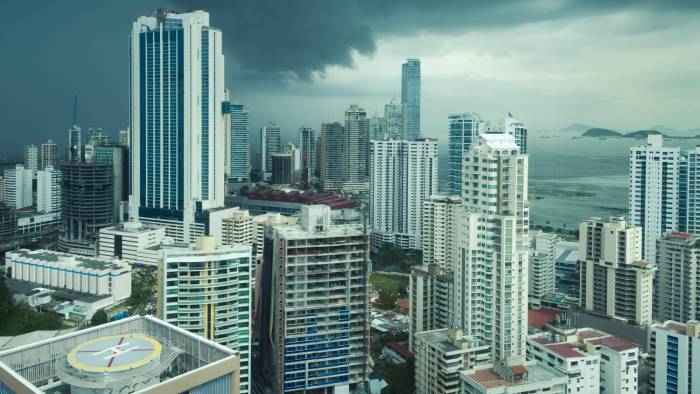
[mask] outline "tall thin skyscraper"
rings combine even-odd
[[[33,189],[32,185],[33,171],[24,167],[23,165],[17,164],[14,169],[4,169],[3,186],[3,198],[4,204],[13,209],[17,210],[32,206],[33,202]]]
[[[344,152],[343,148],[344,128],[339,122],[334,122],[330,123],[321,123],[320,153],[321,152],[320,172],[323,189],[327,191],[337,191],[342,189],[342,185],[344,178]]]
[[[299,148],[301,152],[301,181],[305,188],[308,188],[316,165],[316,134],[314,129],[303,125],[299,130]]]
[[[420,138],[421,134],[420,126],[421,114],[420,116],[421,102],[421,65],[419,59],[408,59],[402,66],[402,98],[401,102],[403,111],[403,134],[402,139],[410,140]]]
[[[679,173],[680,151],[678,147],[672,148],[663,146],[663,137],[659,135],[649,135],[647,144],[630,148],[629,203],[629,212],[631,224],[643,228],[643,239],[642,258],[648,261],[655,262],[657,240],[668,232],[677,230],[679,226]]]
[[[229,183],[242,183],[250,181],[250,154],[249,131],[249,114],[247,108],[242,104],[229,104],[230,130],[230,174]]]
[[[406,249],[421,249],[423,229],[423,203],[438,191],[438,151],[436,139],[419,139],[410,141],[397,140],[370,141],[370,184],[369,217],[373,235],[373,247],[377,248],[386,243],[391,243]]]
[[[222,32],[209,25],[209,14],[203,11],[195,11],[181,14],[160,10],[153,16],[141,16],[133,24],[131,36],[131,98],[130,125],[132,132],[132,194],[130,200],[130,217],[167,226],[168,232],[180,240],[193,240],[192,228],[205,229],[204,217],[196,212],[222,207],[224,203],[224,147],[225,133],[223,107],[224,95],[224,57],[222,51]]]
[[[480,134],[487,133],[488,125],[477,113],[462,113],[460,114],[450,114],[448,117],[449,124],[448,153],[448,190],[450,195],[461,195],[462,173],[463,158],[465,153],[471,148]]]
[[[357,105],[353,104],[345,111],[345,126],[343,138],[344,162],[344,182],[359,183],[367,181],[368,169],[369,128],[366,111]]]
[[[455,285],[454,304],[454,325],[483,344],[491,346],[491,356],[493,360],[503,360],[512,356],[524,357],[527,333],[528,270],[529,240],[528,177],[528,156],[520,153],[512,135],[500,134],[481,134],[464,157],[462,177],[462,197],[466,208],[456,217],[456,228],[457,245],[450,259],[453,267]]]
[[[385,129],[386,139],[403,139],[403,107],[401,103],[397,103],[393,98],[389,103],[385,104],[384,111]]]
[[[24,151],[24,168],[31,170],[35,173],[39,168],[39,156],[38,147],[32,144],[25,146]]]
[[[368,119],[369,129],[369,140],[380,140],[387,139],[386,130],[386,121],[384,117],[379,116],[375,114],[375,115]]]
[[[696,234],[700,234],[700,145],[694,149],[683,153],[680,169],[680,173],[679,220],[679,230],[685,232]]]
[[[54,169],[51,165],[37,172],[37,211],[39,212],[46,213],[57,212],[61,210],[61,173],[58,168]]]
[[[81,160],[83,147],[82,144],[82,132],[80,127],[75,124],[74,123],[68,131],[68,144],[67,157],[68,161],[77,162]]]
[[[280,151],[282,147],[281,140],[281,129],[282,128],[271,122],[268,125],[260,129],[260,142],[261,146],[260,169],[264,180],[270,179],[272,166],[272,153],[276,153]]]
[[[58,155],[58,145],[50,139],[46,143],[41,144],[41,156],[40,169],[44,169],[49,166],[52,166],[56,169],[58,169],[59,160]]]

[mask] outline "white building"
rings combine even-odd
[[[580,292],[581,305],[584,309],[602,315],[624,319],[642,326],[652,323],[653,295],[653,285],[655,266],[641,259],[642,243],[642,228],[631,226],[622,218],[613,218],[606,222],[598,218],[592,218],[579,226]]]
[[[32,144],[24,147],[24,168],[32,170],[34,174],[39,168],[39,154],[38,147]]]
[[[257,259],[262,259],[265,236],[265,227],[268,225],[292,225],[297,223],[298,219],[297,217],[281,215],[280,213],[265,213],[253,217],[254,235],[253,250]]]
[[[419,332],[449,327],[451,318],[450,313],[452,303],[453,281],[453,273],[437,265],[433,264],[412,267],[409,282],[409,350],[413,351],[415,346],[415,335]]]
[[[6,253],[6,265],[10,268],[12,277],[14,279],[51,287],[98,295],[108,295],[114,297],[114,301],[123,300],[129,297],[131,293],[131,267],[117,259],[107,259],[68,254],[45,250],[34,250],[21,249],[17,251]]]
[[[199,237],[195,245],[175,245],[163,247],[160,252],[158,267],[159,282],[157,316],[169,323],[234,350],[240,354],[241,362],[240,393],[248,393],[250,388],[251,338],[251,305],[249,284],[251,279],[251,250],[249,246],[225,246],[217,247],[213,237]]]
[[[37,211],[45,213],[58,212],[61,210],[61,187],[60,183],[61,179],[61,174],[59,170],[50,165],[45,168],[37,172]]]
[[[160,9],[154,16],[141,16],[132,24],[131,39],[130,98],[131,162],[132,166],[130,206],[130,219],[162,225],[168,228],[167,232],[179,241],[188,241],[203,233],[206,226],[206,211],[224,206],[224,192],[225,130],[223,109],[224,95],[224,57],[222,51],[222,31],[209,25],[209,14],[203,11],[194,11],[180,14]]]
[[[450,252],[455,248],[455,227],[456,213],[462,205],[462,198],[458,196],[433,195],[423,202],[422,255],[424,265],[436,264],[447,269],[452,269],[451,265],[448,268]]]
[[[44,169],[49,166],[52,166],[57,169],[59,168],[58,145],[50,139],[46,142],[41,145],[41,156],[40,169]]]
[[[556,287],[555,268],[555,252],[558,242],[558,238],[556,234],[541,232],[531,232],[531,244],[529,264],[529,281],[528,296],[530,305],[539,305],[541,299],[545,296],[554,292]]]
[[[653,263],[656,259],[656,240],[669,231],[676,231],[679,226],[679,173],[680,151],[678,147],[672,148],[663,146],[663,137],[659,135],[649,135],[647,144],[630,148],[629,201],[630,222],[635,226],[642,228],[643,234],[642,258]]]
[[[527,140],[528,130],[526,126],[519,119],[515,118],[512,114],[508,113],[508,116],[504,117],[503,128],[503,132],[511,135],[515,138],[516,144],[520,147],[520,152],[524,154],[527,153]]]
[[[23,165],[17,164],[14,169],[5,169],[3,181],[4,183],[4,202],[6,206],[15,209],[22,209],[33,205],[32,187],[33,173],[31,169],[25,168]]]
[[[550,367],[541,363],[532,360],[526,361],[516,360],[509,362],[503,361],[498,363],[482,365],[461,373],[462,388],[460,392],[464,394],[567,394],[576,393],[573,391],[567,391],[566,376]],[[582,393],[595,393],[586,391]]]
[[[468,335],[478,338],[481,342],[492,347],[492,361],[502,360],[514,356],[524,356],[527,330],[528,272],[529,242],[528,172],[528,156],[520,153],[513,137],[507,134],[483,134],[478,137],[471,149],[464,154],[462,177],[462,197],[465,207],[457,216],[455,233],[457,245],[450,259],[455,282],[454,303],[454,324]]]
[[[416,394],[444,394],[460,392],[460,372],[489,362],[489,346],[479,345],[477,340],[463,335],[461,331],[445,328],[416,333],[415,339],[416,343],[414,351],[415,361],[415,382]]]
[[[658,271],[655,279],[656,319],[662,321],[670,320],[679,321],[700,320],[700,235],[674,232],[666,235],[658,240],[657,249],[657,263]]]
[[[267,126],[260,128],[260,135],[261,152],[260,161],[260,170],[264,180],[268,180],[270,178],[272,171],[272,154],[280,151],[282,147],[281,136],[282,131],[280,127],[271,122]]]
[[[155,247],[172,242],[165,235],[165,228],[138,222],[125,222],[125,223],[105,228],[99,230],[99,234],[98,255],[102,258],[111,258],[115,257],[131,264],[156,266],[157,262],[155,258],[147,249]]]
[[[19,235],[38,234],[43,231],[55,230],[61,225],[61,214],[59,210],[58,212],[44,213],[38,213],[32,212],[28,214],[24,214],[18,215],[16,233]]]
[[[650,357],[649,361],[652,367],[650,375],[650,392],[658,394],[679,393],[695,393],[700,392],[700,322],[693,320],[684,323],[668,321],[662,323],[657,323],[651,326],[649,339]]]
[[[391,243],[406,249],[420,249],[422,245],[423,221],[423,203],[432,195],[437,193],[438,183],[437,139],[420,139],[415,141],[395,140],[370,141],[370,185],[369,220],[373,235],[373,247],[378,247],[385,243]]]
[[[220,243],[224,245],[249,245],[252,249],[255,238],[255,227],[253,219],[248,210],[235,209],[235,211],[229,216],[222,220],[221,239]]]

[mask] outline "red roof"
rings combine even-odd
[[[354,201],[335,194],[326,192],[318,193],[307,191],[294,191],[286,192],[281,190],[267,189],[253,189],[240,192],[240,194],[250,199],[259,200],[285,202],[307,204],[320,204],[329,206],[333,209],[355,208],[356,204]]]
[[[411,358],[413,358],[413,354],[406,348],[398,343],[394,341],[391,341],[387,343],[388,347],[397,353],[402,357],[407,360]]]
[[[690,238],[690,234],[686,232],[672,232],[671,235],[671,237],[677,238],[688,239]]]
[[[599,345],[607,347],[618,352],[638,348],[638,346],[632,343],[615,336],[609,336],[607,337],[595,339],[587,341],[595,345]]]
[[[408,309],[409,307],[409,301],[406,299],[398,299],[400,300],[396,300],[395,304],[400,308],[404,309]]]
[[[569,343],[559,343],[557,344],[545,345],[546,348],[556,353],[565,358],[571,358],[582,357],[586,355],[576,349],[576,345]]]
[[[536,310],[528,310],[528,326],[539,329],[541,329],[547,324],[555,319],[559,315],[564,312],[560,310],[552,308],[541,308]]]

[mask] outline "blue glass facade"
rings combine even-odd
[[[410,140],[414,140],[421,137],[420,124],[421,86],[421,67],[420,60],[416,59],[408,59],[402,66],[402,100],[403,120],[402,124],[403,134],[402,139]]]
[[[230,104],[227,108],[230,115],[231,169],[230,173],[233,182],[248,182],[250,171],[250,154],[249,131],[249,116],[248,111],[243,104]]]
[[[202,99],[201,106],[202,110],[201,117],[202,141],[201,164],[202,162],[202,197],[207,198],[209,191],[209,142],[210,137],[209,118],[209,41],[209,29],[202,29],[201,44],[201,65]]]
[[[481,131],[485,127],[484,123],[477,114],[455,114],[449,116],[448,159],[448,190],[450,195],[461,195],[462,169],[463,154],[470,149]]]
[[[696,234],[700,233],[700,148],[693,151],[686,152],[681,162],[679,174],[679,230]]]
[[[673,336],[667,336],[667,354],[666,381],[667,394],[677,394],[678,392],[678,344],[678,338]]]

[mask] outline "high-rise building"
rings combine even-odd
[[[385,131],[386,139],[402,139],[403,135],[403,107],[401,103],[397,103],[395,99],[392,99],[389,103],[385,104],[384,109]]]
[[[366,182],[368,174],[368,169],[369,131],[366,111],[357,105],[352,104],[345,112],[345,126],[343,135],[344,179],[345,182],[357,183]]]
[[[67,157],[66,155],[68,161],[81,161],[83,154],[83,148],[82,133],[81,128],[74,123],[68,131],[68,144]]]
[[[379,116],[375,113],[372,117],[368,119],[369,135],[369,140],[380,140],[387,139],[386,128],[386,121],[384,117]]]
[[[323,189],[327,191],[341,191],[344,178],[344,128],[340,123],[336,122],[330,123],[321,123],[321,137],[320,150],[321,154],[320,167],[321,180]]]
[[[508,113],[508,116],[504,119],[503,132],[511,135],[515,138],[516,142],[520,149],[520,153],[527,153],[527,143],[528,129],[519,119],[515,118],[512,114]]]
[[[85,255],[97,255],[96,250],[100,229],[114,224],[114,181],[113,168],[111,164],[71,162],[67,161],[61,164],[61,229],[58,242],[58,247],[61,251]]]
[[[41,156],[40,169],[44,169],[48,166],[52,166],[55,168],[59,168],[58,145],[50,139],[46,143],[41,144]]]
[[[413,351],[415,355],[415,386],[417,394],[438,394],[461,393],[460,384],[460,372],[489,362],[489,347],[480,344],[474,339],[464,335],[461,331],[447,328],[418,332],[415,336],[415,345]]]
[[[24,168],[32,170],[34,174],[39,168],[39,156],[38,147],[32,144],[24,147]]]
[[[453,286],[453,273],[437,265],[412,266],[409,278],[409,350],[415,351],[415,338],[417,333],[451,326],[451,313]]]
[[[659,239],[657,246],[657,264],[658,270],[655,280],[655,302],[656,320],[662,321],[671,320],[679,321],[700,320],[700,235],[685,233],[673,232]]]
[[[292,152],[277,152],[271,154],[271,172],[270,183],[276,185],[290,185],[294,184],[294,157]]]
[[[456,212],[462,205],[462,199],[458,196],[433,195],[423,202],[423,213],[422,220],[423,224],[422,233],[422,261],[424,265],[436,264],[441,267],[447,269],[452,269],[449,260],[450,254],[455,246],[455,224]]]
[[[700,234],[700,145],[694,149],[683,153],[680,169],[680,174],[679,187],[680,191],[679,202],[679,231],[687,232],[695,234]]]
[[[663,137],[659,135],[649,135],[647,145],[630,147],[629,202],[630,223],[643,229],[643,239],[642,258],[653,263],[656,258],[656,240],[670,231],[676,231],[679,226],[679,214],[678,210],[679,192],[679,176],[680,148],[663,147]]]
[[[224,95],[224,57],[222,51],[222,31],[209,26],[209,14],[201,10],[180,14],[160,9],[154,16],[141,16],[133,23],[131,35],[131,93],[130,128],[132,132],[131,150],[132,160],[131,193],[129,205],[131,218],[167,226],[168,232],[181,241],[191,241],[195,234],[206,228],[207,210],[224,206],[224,151],[225,131],[223,107]]]
[[[402,97],[401,101],[403,113],[402,131],[402,139],[411,140],[416,139],[421,137],[421,70],[420,59],[408,59],[402,65]]]
[[[468,336],[472,336],[491,347],[491,356],[494,361],[524,356],[527,326],[529,232],[528,181],[528,156],[520,153],[513,136],[506,134],[481,134],[470,150],[464,153],[462,193],[465,209],[457,215],[455,234],[457,245],[450,259],[453,267],[455,281],[454,324]]]
[[[282,128],[271,122],[268,125],[260,129],[260,137],[261,151],[260,164],[261,172],[263,175],[263,179],[267,180],[271,177],[272,161],[272,154],[280,151],[282,147],[281,138],[281,129]]]
[[[129,129],[128,128],[126,129],[122,129],[118,131],[118,144],[120,145],[129,147],[131,144],[131,134]]]
[[[598,218],[592,218],[579,226],[580,293],[581,306],[587,310],[602,315],[624,319],[645,326],[652,322],[652,300],[653,282],[655,266],[641,259],[642,240],[642,229],[636,226],[631,226],[622,218],[611,218],[608,223]]]
[[[541,299],[545,296],[554,292],[556,287],[555,278],[555,270],[556,258],[555,251],[558,241],[557,235],[552,233],[536,232],[531,233],[531,245],[529,263],[529,273],[528,296],[530,305],[539,305]]]
[[[33,206],[33,171],[19,164],[12,169],[4,169],[3,186],[4,202],[8,207],[16,210]]]
[[[316,134],[314,128],[303,126],[299,130],[299,148],[301,152],[301,181],[304,188],[308,188],[316,166]]]
[[[368,236],[361,225],[331,225],[330,207],[317,205],[304,205],[301,214],[301,225],[273,225],[266,227],[262,285],[262,308],[259,331],[266,333],[261,338],[262,366],[258,369],[275,393],[302,392],[306,390],[344,392],[359,390],[368,380],[369,325],[368,274]]]
[[[649,382],[649,392],[657,394],[679,393],[696,393],[700,391],[700,321],[692,320],[685,323],[674,321],[666,321],[662,323],[657,323],[651,326],[649,336],[649,349],[650,357],[648,361],[651,366]]]
[[[37,172],[37,211],[45,213],[57,212],[61,210],[61,173],[59,169],[48,165],[46,168]]]
[[[462,173],[463,158],[465,153],[470,149],[475,142],[478,136],[485,133],[488,129],[488,125],[477,113],[463,113],[461,114],[450,114],[448,117],[449,122],[448,157],[448,190],[450,194],[457,195],[461,195]]]
[[[228,105],[230,121],[229,129],[230,141],[230,170],[229,183],[245,183],[250,181],[250,154],[249,131],[249,114],[247,108],[242,104],[234,104],[232,103]]]
[[[432,195],[437,193],[438,183],[437,176],[438,170],[437,139],[427,139],[409,140],[383,140],[371,141],[370,152],[370,185],[369,218],[373,236],[373,247],[377,248],[386,243],[391,243],[406,249],[420,249],[422,245],[423,223],[423,203]]]
[[[114,145],[97,146],[94,148],[93,161],[98,164],[108,164],[112,166],[114,195],[113,197],[114,205],[114,222],[117,223],[123,221],[124,213],[122,208],[128,200],[129,194],[129,154],[128,147],[122,145],[112,144]]]
[[[14,212],[11,208],[0,202],[0,244],[6,242],[10,242],[14,237],[17,230],[17,219]]]
[[[242,245],[217,247],[214,237],[199,237],[195,246],[165,246],[161,248],[158,269],[159,284],[157,304],[158,317],[169,323],[234,350],[239,353],[241,360],[240,393],[248,393],[250,389],[251,335],[250,283],[251,279],[251,247]]]

